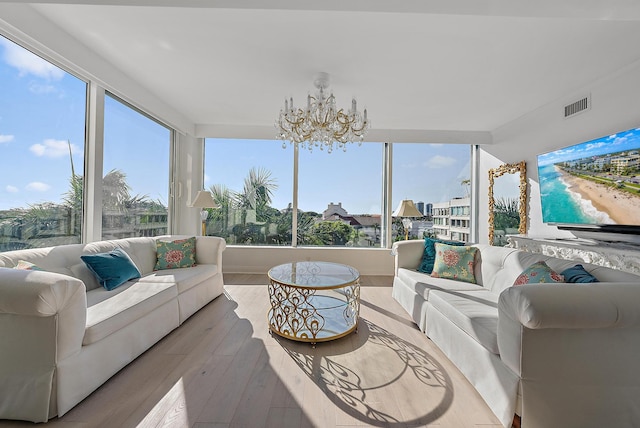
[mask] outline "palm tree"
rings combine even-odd
[[[63,205],[69,210],[70,216],[69,229],[68,233],[71,235],[75,235],[80,236],[81,232],[83,205],[83,195],[84,181],[82,176],[78,175],[72,174],[70,181],[70,188],[63,196]]]
[[[230,215],[231,217],[234,201],[233,196],[234,194],[232,190],[221,184],[213,184],[209,189],[215,202],[220,206],[216,209],[208,209],[209,215],[207,223],[212,222],[215,228],[214,234],[224,238],[228,238],[228,232],[230,224]]]
[[[470,195],[471,180],[469,179],[463,179],[460,184],[464,187],[465,191],[465,197],[469,197]]]
[[[494,211],[494,221],[495,229],[500,230],[513,229],[517,229],[520,221],[519,210],[519,202],[517,198],[498,198],[495,200]]]
[[[266,169],[252,167],[244,181],[243,192],[235,194],[236,203],[238,208],[242,210],[243,214],[242,222],[245,223],[246,219],[246,210],[255,210],[256,214],[256,219],[260,221],[265,221],[264,215],[267,207],[271,204],[274,191],[278,188],[276,180],[271,177],[272,173]]]
[[[116,169],[112,169],[103,177],[103,206],[105,210],[109,210],[124,211],[127,207],[131,205],[132,199],[130,193],[131,189],[126,180],[126,174],[120,170]],[[138,200],[145,199],[144,197],[135,196]]]
[[[267,239],[279,242],[282,239],[286,239],[286,234],[281,236],[282,229],[279,225],[284,217],[277,209],[271,207],[273,195],[278,186],[270,171],[266,169],[254,167],[249,170],[245,179],[242,191],[236,192],[220,184],[211,185],[209,189],[220,208],[210,211],[210,220],[216,227],[215,235],[230,239],[234,235],[238,242],[249,241],[256,243],[264,243]],[[267,238],[269,227],[263,227],[264,223],[275,223],[277,231],[275,237],[272,232]],[[255,212],[255,220],[247,221],[249,211]],[[288,231],[290,241],[290,231]]]

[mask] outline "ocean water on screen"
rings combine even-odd
[[[558,172],[553,164],[538,167],[543,219],[545,223],[598,224],[613,224],[612,219],[605,213],[599,211],[592,205],[591,201],[583,199],[579,193],[571,191],[567,183],[562,179],[562,175]]]

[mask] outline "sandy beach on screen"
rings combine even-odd
[[[607,213],[612,220],[617,224],[633,224],[637,223],[640,210],[640,198],[608,186],[573,176],[557,168],[562,175],[562,179],[569,185],[569,189],[574,192],[579,193],[583,199],[590,200],[593,205],[597,210]]]

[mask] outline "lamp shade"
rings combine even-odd
[[[419,211],[417,209],[414,204],[412,200],[402,200],[397,209],[393,212],[392,217],[423,217],[423,214]]]
[[[191,207],[202,208],[219,208],[218,204],[214,200],[210,192],[202,190],[198,192],[191,206]]]

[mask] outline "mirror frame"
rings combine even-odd
[[[489,186],[488,197],[489,213],[488,226],[489,245],[493,245],[494,235],[494,223],[495,219],[494,212],[495,204],[493,187],[494,188],[494,179],[506,174],[520,174],[519,187],[519,224],[518,233],[522,235],[526,234],[526,212],[527,192],[526,165],[525,161],[513,164],[504,164],[498,167],[489,170]]]

